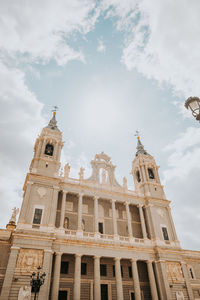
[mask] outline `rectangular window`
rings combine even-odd
[[[130,265],[128,268],[129,276],[129,278],[132,278],[132,267]]]
[[[103,234],[103,223],[99,222],[98,225],[99,233]]]
[[[81,263],[81,275],[87,275],[87,263]]]
[[[61,263],[61,268],[60,273],[63,274],[68,274],[69,264],[69,262],[63,261]]]
[[[107,268],[106,264],[100,264],[100,275],[103,276],[107,276]]]
[[[35,211],[33,220],[33,224],[40,224],[41,223],[42,213],[42,209],[36,208]]]
[[[121,277],[123,277],[123,266],[121,266]]]
[[[113,277],[115,277],[115,265],[113,265]]]
[[[167,228],[166,227],[162,227],[163,236],[164,240],[169,240],[168,231],[167,233]]]

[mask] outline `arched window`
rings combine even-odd
[[[150,168],[148,168],[148,174],[150,179],[154,179],[155,177],[154,178],[154,173],[152,169]]]
[[[47,144],[45,148],[45,152],[44,152],[46,155],[53,156],[53,153],[54,149],[53,145],[49,144]]]
[[[137,170],[136,173],[136,177],[138,182],[142,181],[141,180],[141,178],[139,170]]]

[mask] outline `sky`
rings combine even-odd
[[[60,107],[57,114],[58,126],[63,133],[64,147],[62,153],[62,166],[68,162],[71,166],[70,176],[77,178],[80,167],[85,167],[85,178],[90,176],[90,162],[96,154],[103,151],[109,155],[116,166],[116,178],[121,184],[123,176],[127,177],[129,189],[134,189],[133,179],[130,174],[132,161],[135,155],[136,143],[135,131],[139,130],[146,150],[153,156],[160,167],[159,172],[167,198],[171,203],[172,213],[179,240],[184,249],[200,250],[200,241],[198,237],[198,230],[200,226],[200,204],[199,193],[200,171],[200,125],[184,107],[185,100],[191,96],[200,96],[199,73],[200,75],[200,2],[196,0],[168,0],[164,1],[154,0],[69,0],[36,0],[6,1],[0,0],[0,136],[1,140],[0,149],[0,226],[4,229],[12,213],[12,208],[21,206],[23,185],[33,154],[33,145],[42,128],[48,124],[54,104]]]

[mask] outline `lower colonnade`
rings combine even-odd
[[[52,277],[51,300],[57,300],[59,297],[60,275],[62,255],[66,253],[56,252],[55,255],[54,265]],[[74,267],[73,290],[73,300],[81,300],[81,262],[84,255],[78,254],[74,254],[75,261],[74,262]],[[93,300],[101,300],[101,285],[100,264],[100,260],[104,257],[96,256],[91,256],[93,259]],[[116,296],[116,300],[124,300],[123,289],[123,284],[121,272],[121,265],[120,261],[124,258],[116,257],[109,257],[114,260],[115,272]],[[132,280],[132,284],[134,292],[134,300],[143,300],[142,296],[137,264],[138,260],[134,258],[129,259],[131,264]],[[153,267],[153,260],[146,260],[145,262],[147,266],[148,277],[151,294],[151,298],[154,300],[158,300],[158,296],[156,282]]]

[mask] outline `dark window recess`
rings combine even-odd
[[[167,228],[166,227],[162,227],[162,229],[164,240],[169,240],[168,231],[167,233]]]
[[[59,295],[58,300],[64,300],[68,299],[68,292],[66,291],[59,291]]]
[[[138,171],[136,171],[136,177],[138,182],[142,181],[141,180],[140,172]]]
[[[100,275],[103,276],[107,276],[107,268],[106,264],[100,264]]]
[[[53,145],[49,144],[47,144],[45,148],[45,152],[44,152],[46,155],[53,156],[53,152],[54,148]]]
[[[108,285],[106,284],[101,284],[101,300],[108,300]]]
[[[67,262],[63,261],[62,263],[61,261],[61,268],[60,273],[64,274],[68,274],[69,264],[69,262]]]
[[[42,213],[42,209],[40,209],[36,208],[35,211],[33,220],[33,224],[40,224],[41,222]]]
[[[131,300],[135,300],[134,292],[131,292]]]
[[[123,278],[123,266],[121,266],[121,275]]]
[[[81,275],[87,275],[87,263],[81,263]]]
[[[154,178],[154,173],[152,169],[150,168],[148,168],[148,174],[150,179],[154,179],[155,177]]]
[[[130,265],[128,268],[129,276],[129,278],[132,278],[132,267]]]
[[[194,276],[192,268],[189,268],[190,277],[193,279],[194,279]]]
[[[103,223],[98,223],[98,225],[99,233],[103,234]]]
[[[115,277],[115,265],[113,265],[113,277]]]

